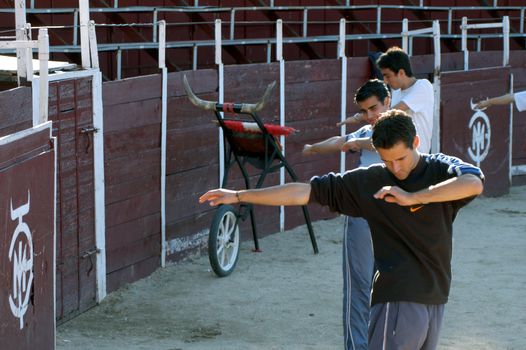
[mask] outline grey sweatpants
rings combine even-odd
[[[374,261],[373,250],[370,231],[366,220],[358,217],[346,217],[344,233],[343,260],[343,318],[345,350],[368,350],[368,329],[370,309],[370,297],[374,266]]]
[[[444,304],[434,305],[430,305],[407,302],[390,302],[386,303],[375,304],[371,309],[369,332],[369,350],[433,350],[437,347],[444,311]]]

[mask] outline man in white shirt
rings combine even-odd
[[[422,153],[429,153],[431,149],[431,139],[433,131],[434,93],[432,84],[426,79],[418,79],[413,76],[409,57],[403,50],[398,47],[393,47],[379,57],[377,64],[381,71],[384,77],[384,82],[390,86],[391,90],[391,109],[399,109],[405,111],[413,120],[416,127],[417,133],[420,137],[420,145],[418,150]]]
[[[512,93],[480,101],[475,105],[475,108],[480,109],[485,109],[488,107],[495,105],[503,105],[515,102],[516,107],[520,111],[526,111],[526,91],[521,91],[523,92]]]

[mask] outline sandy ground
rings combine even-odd
[[[206,256],[159,270],[149,277],[111,294],[97,307],[57,328],[57,349],[161,349],[165,350],[222,349],[341,349],[343,345],[341,319],[341,276],[342,218],[314,223],[320,249],[320,255],[313,255],[304,227],[273,235],[261,240],[262,253],[251,253],[252,242],[244,242],[236,270],[227,278],[217,278],[211,271]],[[526,186],[512,188],[510,195],[494,199],[480,198],[462,210],[455,224],[453,270],[453,281],[439,349],[477,349],[526,350]]]

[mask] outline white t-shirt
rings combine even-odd
[[[515,103],[519,111],[525,111],[526,109],[526,91],[522,91],[514,94]]]
[[[410,109],[406,112],[411,116],[416,127],[416,131],[420,138],[420,145],[418,148],[419,152],[424,153],[429,153],[431,148],[431,141],[433,129],[434,97],[433,85],[426,79],[417,79],[415,83],[410,87],[404,90],[400,89],[392,90],[391,95],[391,107],[394,106],[403,101]]]

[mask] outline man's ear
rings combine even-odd
[[[418,148],[420,144],[420,139],[418,135],[415,135],[413,142],[413,149],[418,149]]]
[[[398,76],[407,77],[405,70],[402,68],[400,68],[397,74]]]
[[[384,99],[383,106],[389,108],[391,102],[391,98],[388,96]]]

